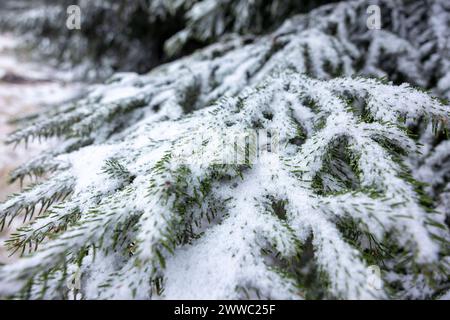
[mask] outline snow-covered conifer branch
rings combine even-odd
[[[381,243],[390,239],[420,268],[441,264],[439,256],[446,240],[436,241],[434,228],[446,230],[440,214],[433,218],[421,206],[413,185],[404,177],[407,173],[395,155],[397,149],[414,153],[414,141],[401,131],[404,120],[417,121],[425,115],[442,121],[449,118],[449,114],[438,101],[405,85],[398,87],[363,78],[341,78],[325,81],[317,80],[290,71],[274,76],[234,98],[222,99],[212,106],[169,121],[141,121],[114,139],[61,155],[70,166],[48,180],[50,184],[62,174],[73,177],[72,196],[15,235],[10,242],[11,246],[23,247],[29,243],[40,244],[36,252],[0,269],[1,294],[12,294],[24,286],[45,296],[46,289],[57,287],[53,274],[59,269],[64,275],[71,264],[78,265],[88,286],[83,293],[87,298],[156,298],[203,297],[228,298],[249,297],[272,298],[301,298],[308,294],[286,263],[294,265],[303,245],[312,237],[316,264],[325,276],[321,281],[329,296],[349,298],[386,298],[388,293],[367,285],[368,265],[363,253],[367,236]],[[232,152],[234,147],[219,143],[222,134],[256,129],[279,133],[279,152],[262,147],[259,161],[238,164],[213,161],[224,152]],[[342,236],[338,225],[347,219],[356,222],[356,230],[363,230],[366,236],[351,244]],[[337,161],[348,163],[346,174],[337,174],[329,168]],[[272,205],[281,201],[283,214],[275,213]],[[404,276],[419,272],[412,267],[403,271]],[[397,147],[388,150],[382,141],[388,141]],[[47,192],[45,183],[37,187]]]
[[[261,17],[282,21],[292,2],[283,2],[284,10],[273,10],[261,1],[174,1],[156,0],[145,3],[154,9],[150,22],[185,14],[189,19],[186,27],[165,44],[172,54],[193,40],[217,42],[193,54],[158,67],[143,75],[119,72],[104,84],[94,86],[86,97],[19,122],[23,126],[9,137],[10,144],[57,136],[61,145],[22,165],[11,174],[11,180],[22,180],[26,175],[45,176],[49,178],[0,204],[0,223],[5,224],[24,214],[25,220],[37,212],[39,217],[16,231],[7,242],[10,249],[24,255],[18,262],[0,268],[0,295],[33,298],[66,298],[73,294],[63,283],[75,275],[81,275],[80,294],[87,299],[122,298],[274,298],[437,298],[448,290],[449,251],[448,206],[450,202],[449,147],[446,135],[450,116],[449,104],[426,93],[427,89],[442,98],[448,97],[448,32],[438,26],[448,21],[448,6],[444,0],[415,1],[357,0],[327,5],[290,19],[270,33],[234,35],[244,30],[258,33],[276,25],[264,26]],[[367,30],[366,11],[368,4],[378,4],[383,11],[382,30]],[[381,268],[379,286],[373,285],[373,266]],[[131,6],[131,17],[141,7]],[[245,137],[243,146],[234,140]],[[380,81],[366,76],[384,77]],[[241,15],[223,14],[240,11]]]

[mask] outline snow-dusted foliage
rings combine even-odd
[[[2,219],[6,220],[24,210],[30,214],[42,202],[44,207],[56,198],[72,193],[71,198],[53,207],[10,239],[11,247],[28,251],[38,249],[36,253],[0,270],[2,294],[10,294],[28,283],[30,297],[64,297],[64,288],[57,289],[68,265],[78,262],[85,285],[81,292],[87,298],[236,298],[250,296],[265,298],[300,298],[309,295],[297,275],[302,247],[310,240],[314,249],[314,262],[321,274],[320,282],[327,295],[346,298],[380,298],[389,296],[387,290],[374,288],[367,280],[370,275],[368,264],[383,258],[382,247],[394,245],[406,261],[401,271],[394,264],[386,281],[398,277],[419,277],[423,287],[431,286],[431,282],[445,279],[439,268],[449,268],[440,258],[441,242],[448,236],[441,214],[428,214],[422,208],[411,177],[398,160],[399,152],[415,152],[415,143],[398,127],[400,119],[416,119],[427,114],[433,119],[448,119],[449,113],[438,102],[407,86],[395,87],[367,79],[339,78],[324,82],[293,73],[278,75],[234,98],[224,99],[212,106],[176,120],[154,122],[153,117],[147,117],[106,143],[83,148],[56,158],[65,165],[47,181],[2,204]],[[234,144],[220,144],[221,134],[258,129],[279,133],[279,153],[262,149],[257,163],[232,164],[221,163],[220,155],[233,152]],[[339,229],[354,222],[353,231],[360,233],[350,241]],[[408,288],[396,288],[395,293],[409,295]],[[424,270],[432,270],[432,279],[421,279],[431,275]]]
[[[448,104],[411,85],[421,86],[445,98],[448,32],[433,24],[432,14],[422,8],[434,8],[442,22],[449,17],[446,1],[375,1],[384,11],[382,30],[367,30],[366,10],[371,1],[359,0],[327,5],[285,21],[276,31],[262,35],[247,35],[247,24],[258,26],[255,11],[273,12],[259,1],[196,1],[172,2],[189,13],[188,26],[171,40],[173,45],[183,34],[209,42],[222,35],[222,39],[193,54],[158,67],[143,76],[132,73],[115,74],[106,84],[94,87],[87,97],[30,118],[27,125],[10,135],[10,144],[57,136],[62,144],[16,169],[11,175],[13,181],[29,175],[49,177],[0,204],[0,226],[17,217],[39,217],[19,230],[8,242],[11,250],[20,250],[25,256],[17,262],[0,268],[0,295],[33,298],[69,298],[77,294],[86,299],[121,298],[276,298],[436,298],[448,291],[449,255],[449,232],[445,222],[449,200],[449,146],[445,136],[450,116]],[[222,11],[250,13],[218,27],[211,19]],[[246,142],[242,149],[233,139],[243,134]],[[162,5],[161,17],[172,12]],[[73,279],[80,284],[75,288],[66,284]],[[390,80],[377,80],[361,76],[385,77]],[[422,36],[421,30],[426,30],[430,36]]]

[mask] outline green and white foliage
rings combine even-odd
[[[434,294],[430,284],[447,279],[441,272],[449,269],[442,257],[448,232],[439,213],[429,214],[422,208],[412,179],[399,159],[402,152],[415,152],[415,143],[400,127],[403,120],[412,121],[426,115],[439,126],[439,119],[448,119],[449,114],[439,102],[405,85],[396,87],[367,79],[338,78],[330,81],[321,81],[289,72],[274,77],[234,98],[223,99],[212,106],[175,120],[155,122],[150,115],[107,142],[60,155],[57,160],[67,163],[63,170],[57,170],[49,180],[5,202],[1,207],[2,219],[9,219],[20,211],[30,212],[41,203],[46,203],[63,194],[72,193],[69,199],[52,206],[34,222],[20,230],[8,243],[13,248],[36,252],[0,269],[0,287],[3,295],[18,293],[18,289],[25,288],[22,294],[30,298],[66,296],[65,281],[73,263],[81,269],[81,293],[86,298],[240,298],[249,297],[272,298],[305,298],[309,293],[302,280],[301,252],[306,243],[311,241],[315,257],[307,262],[308,267],[317,269],[321,294],[330,297],[354,298],[417,297],[417,290],[426,296]],[[260,162],[244,164],[222,164],[214,159],[222,152],[232,152],[233,145],[223,146],[217,137],[229,130],[256,130],[257,128],[279,133],[279,153],[262,150]],[[386,263],[386,288],[392,279],[411,277],[411,287],[378,290],[367,282],[373,260],[380,264]],[[384,260],[384,250],[405,259],[401,268]]]
[[[24,254],[16,263],[0,267],[0,296],[29,298],[69,298],[80,295],[86,299],[123,298],[155,299],[164,298],[352,298],[438,298],[449,289],[449,232],[445,222],[448,184],[448,145],[443,133],[448,127],[449,105],[407,84],[396,85],[406,80],[444,96],[430,75],[447,61],[438,36],[429,38],[429,50],[435,50],[435,58],[430,58],[412,30],[403,30],[395,15],[405,14],[411,26],[417,11],[410,10],[415,2],[398,2],[400,9],[383,16],[383,30],[366,30],[367,1],[361,0],[327,5],[285,21],[276,31],[262,35],[247,35],[247,25],[259,20],[252,15],[226,22],[226,29],[204,27],[210,15],[195,14],[195,8],[238,10],[240,1],[173,2],[175,7],[165,7],[166,0],[159,0],[157,15],[165,17],[175,10],[186,10],[193,18],[184,31],[197,38],[196,29],[211,33],[202,40],[209,41],[221,36],[219,41],[191,55],[156,68],[147,74],[119,73],[102,85],[95,86],[85,98],[34,116],[8,139],[10,143],[30,142],[34,139],[60,137],[61,144],[14,170],[10,179],[19,180],[28,175],[49,177],[0,204],[0,225],[7,225],[13,218],[39,216],[13,234],[8,243],[11,250]],[[222,142],[224,136],[249,132],[270,133],[279,148],[248,144],[243,150]],[[237,153],[245,162],[224,162],[222,156]],[[353,76],[357,74],[388,77],[392,82]],[[392,6],[390,1],[378,1],[383,10]],[[381,269],[380,277],[373,273],[373,265]],[[67,286],[75,278],[78,286]],[[244,32],[240,37],[229,32]],[[431,4],[446,6],[437,0]],[[428,31],[429,20],[422,27]],[[426,67],[421,61],[428,57]]]

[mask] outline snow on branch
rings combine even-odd
[[[221,100],[214,105],[174,120],[139,122],[125,135],[60,156],[69,166],[43,184],[3,204],[2,214],[8,216],[19,210],[18,203],[36,204],[44,197],[49,198],[61,188],[53,184],[63,181],[60,175],[71,176],[73,196],[50,209],[44,216],[19,231],[10,242],[11,246],[23,247],[29,243],[39,244],[37,251],[0,270],[0,288],[3,295],[13,294],[20,288],[45,295],[47,287],[57,287],[55,272],[65,274],[70,265],[79,265],[83,279],[90,284],[82,294],[88,298],[170,298],[193,297],[240,298],[244,297],[297,298],[308,296],[308,289],[301,286],[291,268],[298,263],[297,256],[311,236],[316,265],[322,274],[322,284],[329,296],[348,298],[384,298],[389,294],[366,283],[371,271],[364,255],[365,239],[369,237],[378,243],[389,241],[408,253],[408,259],[420,266],[438,265],[442,242],[437,240],[429,224],[443,228],[439,215],[435,218],[422,208],[411,178],[396,156],[401,151],[414,152],[414,141],[402,132],[405,118],[416,120],[425,115],[440,122],[449,118],[449,114],[438,101],[406,85],[398,87],[363,78],[339,78],[327,81],[318,80],[293,72],[273,76],[238,96]],[[262,145],[258,152],[259,160],[240,163],[213,161],[208,155],[239,150],[221,143],[217,136],[247,130],[264,130],[277,133],[279,147],[275,150]],[[355,230],[361,230],[365,236],[351,243],[342,234],[339,226],[347,220],[356,222]],[[335,174],[336,162],[348,163],[346,173]],[[309,117],[297,116],[299,111],[309,110]],[[387,148],[386,140],[397,148]],[[275,203],[282,203],[282,207],[274,208]]]

